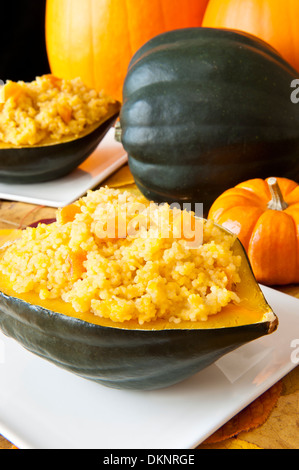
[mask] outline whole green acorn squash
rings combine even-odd
[[[265,178],[271,174],[297,179],[299,175],[299,107],[291,102],[291,83],[299,74],[271,47],[259,39],[246,33],[224,29],[202,28],[190,28],[165,33],[154,38],[144,45],[133,57],[129,66],[123,89],[123,101],[117,138],[121,141],[129,156],[129,166],[139,188],[146,197],[157,202],[203,203],[205,215],[213,201],[225,190],[245,180],[258,177]]]
[[[22,346],[41,357],[75,374],[113,388],[149,390],[163,388],[179,382],[202,370],[227,353],[251,341],[274,332],[278,325],[278,319],[266,301],[254,277],[242,245],[236,239],[233,249],[243,260],[240,273],[241,281],[238,285],[236,291],[241,301],[238,305],[230,304],[210,320],[203,322],[184,322],[179,325],[156,321],[144,327],[132,322],[117,323],[97,317],[91,313],[78,318],[78,314],[62,301],[52,300],[42,301],[36,294],[28,293],[17,296],[3,274],[0,278],[0,328],[3,333],[17,340]]]

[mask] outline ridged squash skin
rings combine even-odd
[[[128,330],[94,325],[28,304],[0,293],[1,310],[0,314],[1,330],[7,335],[16,339],[27,349],[59,366],[85,378],[113,388],[150,390],[163,388],[172,385],[185,379],[205,368],[227,353],[246,343],[269,333],[271,324],[267,322],[239,327],[234,327],[215,330],[170,330],[152,331]]]
[[[137,185],[146,197],[157,202],[203,203],[205,215],[215,199],[227,189],[245,180],[258,177],[265,178],[271,174],[295,179],[299,178],[299,106],[291,102],[291,84],[298,74],[276,51],[263,41],[246,33],[214,28],[188,28],[159,35],[147,43],[135,54],[130,63],[123,89],[123,103],[120,115],[120,128],[118,135],[129,156],[129,164]]]
[[[237,253],[242,253],[244,260],[241,276],[243,280],[239,294],[242,299],[250,300],[251,308],[261,312],[261,321],[237,326],[202,329],[155,329],[155,323],[151,329],[137,329],[122,327],[104,326],[53,311],[7,294],[3,288],[0,294],[0,328],[4,334],[15,339],[28,350],[66,370],[109,387],[121,389],[151,390],[164,388],[180,382],[205,368],[227,353],[246,343],[274,332],[278,325],[278,319],[269,306],[253,276],[244,251],[239,241],[235,241]]]

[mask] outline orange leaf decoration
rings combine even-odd
[[[214,450],[262,450],[262,448],[256,445],[240,439],[239,438],[235,438],[233,439],[228,439],[220,443],[210,444],[203,445],[199,447],[199,449]]]

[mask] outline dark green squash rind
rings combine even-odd
[[[129,156],[129,165],[139,188],[148,198],[157,202],[204,203],[205,214],[214,201],[223,191],[245,180],[258,177],[265,178],[271,174],[295,179],[299,177],[299,107],[291,103],[291,81],[297,77],[296,71],[267,44],[248,34],[228,30],[204,28],[191,28],[183,30],[172,31],[156,37],[141,48],[131,60],[123,90],[123,103],[120,115],[122,134],[121,140]]]
[[[267,321],[251,325],[209,330],[163,330],[159,331],[141,330],[128,330],[95,325],[64,315],[52,312],[41,307],[31,305],[19,299],[0,293],[0,327],[3,333],[15,339],[25,348],[58,366],[85,378],[113,388],[151,390],[170,386],[187,378],[205,368],[227,353],[250,341],[273,332],[277,326],[275,322]]]

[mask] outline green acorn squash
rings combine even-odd
[[[240,243],[237,239],[234,244],[234,252],[242,257],[242,262],[240,274],[241,280],[236,291],[241,300],[238,305],[230,304],[205,322],[183,322],[178,325],[161,321],[142,326],[133,322],[115,323],[110,320],[97,317],[91,313],[79,316],[67,303],[55,300],[41,300],[36,294],[28,293],[17,296],[3,274],[0,279],[0,328],[3,333],[17,340],[22,346],[54,364],[80,376],[113,388],[151,390],[169,386],[187,378],[213,363],[222,356],[244,344],[275,331],[278,325],[278,319],[266,301],[253,275],[245,253]],[[12,239],[15,234],[7,234],[8,238]]]
[[[143,46],[133,57],[129,66],[123,89],[123,104],[120,115],[120,124],[116,136],[121,141],[129,156],[129,165],[138,187],[147,198],[156,202],[203,203],[205,215],[215,199],[227,189],[245,180],[258,177],[265,178],[272,174],[297,180],[299,176],[299,107],[291,102],[291,82],[299,75],[277,52],[264,42],[246,33],[231,30],[207,28],[189,28],[169,32],[155,37]]]

